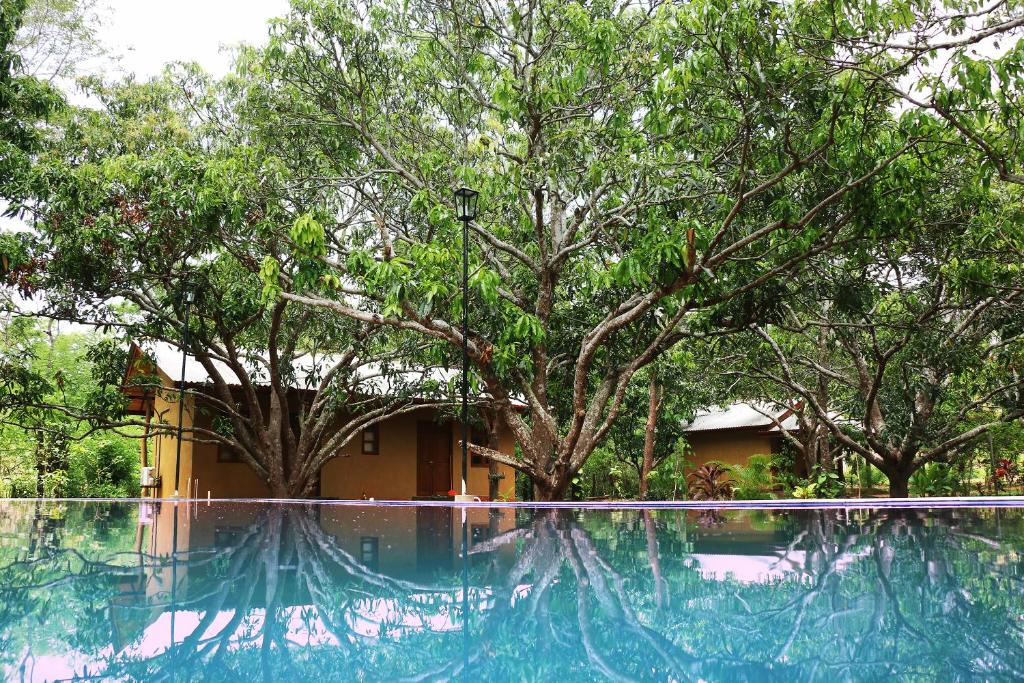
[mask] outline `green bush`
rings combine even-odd
[[[781,487],[784,492],[788,493],[801,483],[795,472],[798,453],[795,448],[789,441],[784,439],[778,452],[774,453],[770,456],[771,468],[776,485]]]
[[[947,496],[956,495],[962,491],[962,486],[953,467],[945,463],[932,462],[927,464],[912,475],[909,484],[910,492],[916,496],[928,497],[933,496]]]
[[[137,494],[138,458],[133,442],[116,438],[105,439],[98,438],[86,440],[72,449],[70,472],[70,495],[78,497],[123,497]]]
[[[857,486],[864,490],[887,486],[887,480],[884,474],[865,460],[858,456],[850,461],[857,464],[854,468],[855,480],[851,477],[850,485],[853,486],[855,481]]]
[[[808,478],[793,489],[793,496],[800,499],[821,498],[837,498],[843,493],[843,486],[835,472],[826,472],[816,467]]]
[[[733,465],[730,469],[734,482],[734,498],[740,500],[774,499],[773,489],[775,484],[775,478],[773,474],[773,457],[768,455],[751,455],[747,461],[746,465]]]
[[[11,476],[7,476],[0,480],[0,497],[9,498],[22,498],[35,497],[36,493],[36,478],[30,473],[22,472],[18,472]]]

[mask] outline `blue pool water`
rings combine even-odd
[[[443,680],[502,681],[649,680],[653,681],[1020,680],[1024,675],[1024,513],[1018,508],[754,510],[638,510],[352,506],[321,504],[0,501],[0,671],[7,680]]]

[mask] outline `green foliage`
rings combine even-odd
[[[574,479],[574,483],[581,498],[637,499],[639,490],[639,460],[625,457],[617,441],[613,438],[610,443],[597,447]],[[667,456],[659,457],[656,466],[648,478],[649,500],[673,500],[684,496],[687,490],[686,459],[689,453],[689,446],[684,438],[679,438],[671,446]]]
[[[12,497],[48,496],[115,497],[137,495],[138,467],[138,442],[124,436],[93,431],[95,423],[109,416],[122,416],[125,399],[120,390],[120,378],[124,376],[126,356],[123,347],[101,337],[73,333],[55,335],[51,341],[41,335],[40,328],[29,319],[25,322],[8,324],[3,331],[6,344],[0,347],[0,395],[5,399],[0,411],[0,494]]]
[[[867,490],[885,485],[887,482],[885,475],[876,468],[872,466],[861,458],[855,458],[853,462],[855,463],[855,474],[859,487],[864,490]]]
[[[751,455],[747,461],[746,465],[732,465],[729,469],[734,481],[734,498],[738,500],[751,500],[775,498],[774,492],[775,478],[773,474],[774,465],[772,455]]]
[[[770,455],[770,469],[776,482],[785,491],[790,491],[798,485],[799,481],[796,475],[797,450],[788,440],[782,439],[778,451]]]
[[[594,453],[574,479],[574,483],[582,499],[601,498],[626,499],[636,498],[639,487],[638,470],[623,463],[609,446],[602,446],[595,449]]]
[[[59,92],[47,83],[24,72],[24,59],[17,49],[16,36],[26,17],[27,0],[0,0],[0,198],[11,199],[23,197],[32,155],[39,149],[41,138],[40,125],[64,104]],[[9,213],[18,207],[16,203],[4,211]]]
[[[68,494],[74,497],[133,497],[138,495],[138,471],[139,455],[138,446],[131,441],[114,437],[96,437],[71,448],[69,475],[70,480]]]
[[[929,463],[916,471],[910,480],[910,492],[916,496],[951,496],[958,495],[964,492],[963,487],[954,468],[947,463]]]
[[[649,496],[655,498],[669,498],[686,488],[681,465],[687,446],[683,430],[686,423],[702,405],[710,401],[710,386],[689,353],[680,348],[669,353],[662,361],[636,376],[625,393],[620,414],[610,431],[605,445],[628,470],[619,477],[622,488],[614,494],[618,497],[634,498],[638,496],[639,479],[643,461],[651,394],[651,380],[653,375],[658,396],[653,449],[653,468],[648,478]]]
[[[48,82],[65,82],[77,76],[85,66],[92,66],[101,56],[112,64],[116,59],[99,40],[98,33],[105,20],[107,9],[100,0],[28,0],[22,18],[22,27],[14,42],[14,47],[25,63],[22,67],[27,74]]]
[[[955,146],[938,143],[927,155],[939,165],[901,162],[899,174],[914,178],[915,191],[894,200],[880,187],[858,206],[852,217],[867,231],[885,229],[885,239],[866,239],[805,264],[812,276],[795,278],[779,292],[787,311],[787,320],[753,326],[749,335],[736,335],[710,361],[719,364],[735,391],[745,396],[794,396],[817,422],[829,425],[830,443],[860,458],[869,458],[886,472],[911,474],[926,462],[949,460],[983,434],[1004,424],[1019,424],[1024,415],[1019,368],[1024,357],[1021,277],[1020,187],[986,187]],[[906,482],[895,481],[893,486],[900,491]]]
[[[822,498],[829,499],[839,497],[843,492],[843,486],[835,472],[829,472],[816,468],[807,479],[793,488],[793,497],[800,499]]]
[[[885,56],[865,49],[839,65],[808,49],[800,35],[829,40],[836,31],[834,17],[816,5],[740,4],[727,12],[705,3],[661,4],[655,11],[627,3],[543,5],[524,9],[471,2],[442,7],[420,2],[374,5],[309,0],[295,4],[273,28],[266,49],[244,51],[232,89],[260,148],[296,178],[330,178],[332,191],[289,203],[304,212],[268,227],[288,253],[260,254],[268,299],[284,283],[313,302],[370,324],[413,328],[437,346],[460,344],[453,333],[468,306],[476,370],[499,401],[531,392],[536,398],[523,416],[508,409],[507,421],[521,423],[522,470],[558,491],[576,474],[604,438],[616,439],[621,453],[635,437],[638,411],[620,409],[645,365],[668,354],[684,336],[782,319],[785,277],[813,252],[893,225],[848,219],[874,197],[901,197],[913,189],[916,155],[927,152],[919,121],[896,117],[893,91],[860,74],[893,66]],[[465,184],[480,190],[482,211],[470,232],[471,301],[462,301],[451,277],[461,269],[461,229],[451,210],[451,188]],[[893,218],[914,213],[892,201]],[[615,436],[604,420],[626,422]],[[280,263],[282,278],[272,271],[268,257]],[[339,258],[315,258],[325,248]],[[650,346],[650,359],[633,363]]]
[[[1016,43],[992,59],[968,52],[975,3],[952,1],[947,16],[922,3],[662,3],[650,7],[628,2],[509,4],[298,0],[273,24],[265,47],[240,49],[235,72],[218,81],[185,64],[148,83],[83,81],[91,106],[65,109],[48,85],[24,75],[12,45],[27,4],[0,0],[0,192],[37,217],[31,238],[0,238],[0,279],[25,293],[44,290],[53,316],[119,328],[137,339],[180,340],[186,290],[197,292],[188,329],[195,349],[286,349],[277,381],[294,379],[298,354],[354,351],[358,359],[375,358],[393,380],[397,364],[452,367],[460,360],[462,314],[468,312],[474,389],[485,390],[518,439],[518,467],[544,490],[561,495],[571,481],[585,495],[631,496],[638,484],[648,383],[657,374],[665,388],[650,484],[663,497],[681,484],[675,445],[684,418],[709,401],[715,374],[732,393],[799,399],[846,449],[904,471],[967,446],[974,432],[1024,416],[1018,373],[1023,362],[1021,190],[992,180],[1013,180],[1023,147],[1015,143],[1024,50]],[[0,369],[0,398],[14,406],[67,395],[68,378],[13,362]],[[111,375],[73,397],[95,427],[125,410]],[[30,8],[56,8],[67,33],[90,45],[89,0],[37,0]],[[451,203],[455,185],[478,188],[482,208],[465,243]],[[332,373],[319,406],[340,411],[356,392],[352,367]],[[944,49],[950,68],[934,78],[924,43],[945,32],[965,39]],[[999,3],[981,12],[996,34],[1012,35],[1019,3]],[[798,493],[830,496],[837,485],[817,472]],[[469,301],[456,284],[465,247],[470,263]],[[265,427],[238,420],[215,431],[230,437]],[[783,489],[796,485],[782,461],[769,465]],[[899,100],[906,88],[931,90],[918,104]],[[764,462],[739,495],[756,495]],[[109,353],[94,364],[114,367]]]

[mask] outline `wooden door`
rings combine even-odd
[[[451,454],[452,450],[452,438],[450,424],[438,424],[432,421],[420,421],[417,425],[417,496],[425,496],[446,495],[452,486]]]

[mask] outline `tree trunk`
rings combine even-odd
[[[552,502],[565,500],[565,495],[571,481],[572,475],[567,473],[562,474],[554,473],[547,480],[537,479],[534,480],[534,500],[538,502]]]
[[[43,437],[41,432],[36,435],[37,439],[36,448],[36,472],[37,476],[36,483],[36,494],[38,498],[44,497],[44,483],[46,471],[46,467],[44,463],[43,442]]]
[[[828,440],[828,435],[821,425],[816,425],[815,432],[815,448],[818,454],[818,458],[821,468],[824,472],[832,473],[836,471],[836,465],[833,457],[833,453]]]
[[[488,460],[488,500],[494,501],[500,497],[500,484],[502,477],[500,472],[498,463],[492,460]],[[497,416],[487,416],[488,436],[488,448],[496,451],[500,451],[499,423]]]
[[[678,500],[679,493],[680,473],[680,466],[683,459],[683,453],[679,453],[674,457],[673,472],[673,487],[672,500]]]
[[[641,467],[639,487],[639,496],[642,501],[648,499],[649,485],[648,478],[654,465],[654,458],[655,438],[659,406],[657,375],[652,369],[649,387],[649,408],[645,436],[642,467]]]
[[[279,472],[275,477],[273,473],[267,482],[269,495],[273,498],[277,498],[288,499],[300,497],[304,486],[305,482],[288,482],[283,472]]]

